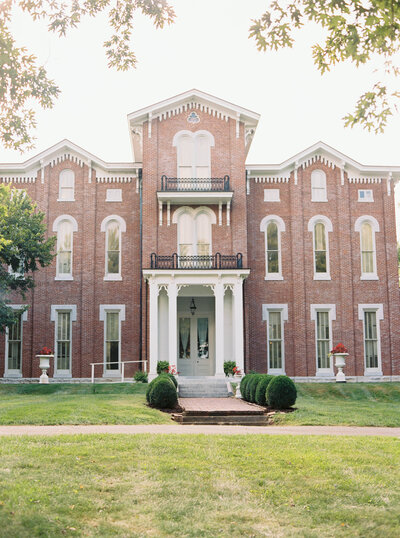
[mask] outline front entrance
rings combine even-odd
[[[178,357],[177,364],[180,375],[187,376],[209,376],[214,375],[214,367],[213,338],[210,321],[211,316],[203,314],[197,315],[182,315],[178,317]]]

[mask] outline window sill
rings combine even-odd
[[[379,280],[379,277],[375,274],[364,274],[366,275],[361,275],[360,280],[366,281]]]
[[[107,199],[105,200],[108,204],[109,202],[114,203],[122,203],[122,199],[118,200],[109,200]]]
[[[121,373],[120,369],[116,370],[107,370],[104,372],[102,377],[104,378],[113,377],[121,377]]]
[[[330,274],[326,274],[323,273],[319,274],[314,274],[314,278],[312,278],[316,281],[330,281],[331,279],[331,278]]]
[[[334,372],[330,369],[317,369],[315,376],[318,377],[334,377]]]
[[[103,278],[104,281],[122,281],[122,276],[120,275],[108,275]]]
[[[277,369],[269,368],[268,370],[268,374],[271,375],[286,375],[284,369]]]
[[[6,371],[3,376],[5,378],[22,378],[22,374],[23,373],[19,372]]]
[[[283,281],[284,279],[285,278],[281,275],[277,274],[267,274],[264,279],[268,281]]]
[[[361,203],[372,203],[375,201],[373,200],[367,200],[363,199],[365,200],[358,199],[357,201]]]
[[[59,281],[72,281],[74,280],[72,276],[59,276],[61,275],[54,277],[54,280]]]
[[[320,203],[327,203],[328,201],[328,199],[321,200],[317,200],[311,199],[311,202]]]
[[[75,199],[57,199],[57,202],[75,202]]]
[[[53,378],[62,379],[72,378],[72,376],[71,372],[65,373],[57,372],[59,373],[54,373]]]
[[[381,376],[383,375],[382,370],[377,368],[378,369],[374,369],[370,368],[372,369],[365,369],[364,374],[364,376]]]

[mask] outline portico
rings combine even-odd
[[[149,286],[149,371],[150,379],[156,376],[157,362],[165,359],[184,376],[224,376],[223,365],[225,360],[234,360],[239,369],[244,371],[243,310],[243,281],[249,275],[250,269],[203,270],[199,271],[182,269],[176,271],[148,269],[143,271],[143,275]]]

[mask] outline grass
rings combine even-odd
[[[78,436],[2,438],[0,442],[0,522],[2,536],[35,537],[87,536],[110,537],[174,536],[179,537],[249,536],[320,537],[397,537],[399,532],[400,510],[400,440],[392,438],[228,436],[178,435],[90,436]]]
[[[297,411],[286,414],[278,414],[274,416],[274,424],[319,425],[347,425],[370,426],[381,426],[400,427],[400,383],[348,383],[344,384],[328,383],[297,383],[298,398],[295,405]]]
[[[169,416],[155,409],[149,408],[145,403],[146,384],[56,384],[42,385],[36,384],[4,385],[0,384],[0,424],[41,424],[45,425],[62,424],[156,424],[172,422]]]

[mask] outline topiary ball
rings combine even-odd
[[[294,405],[297,397],[297,392],[295,384],[289,377],[282,375],[273,378],[266,388],[266,400],[269,406],[275,409],[286,409]]]
[[[263,377],[262,374],[254,374],[250,380],[247,386],[248,401],[252,403],[255,403],[255,398],[257,386]]]
[[[267,387],[273,378],[274,376],[267,374],[262,375],[262,379],[258,382],[255,395],[255,403],[256,403],[261,406],[266,406],[266,391]]]
[[[155,378],[148,384],[147,390],[146,388],[146,399],[147,403],[150,403],[150,395],[151,393],[155,383],[159,377],[159,376]]]
[[[157,408],[162,409],[170,409],[174,408],[177,403],[177,392],[175,387],[171,379],[166,376],[159,376],[156,381],[151,391],[150,396],[150,405]]]

